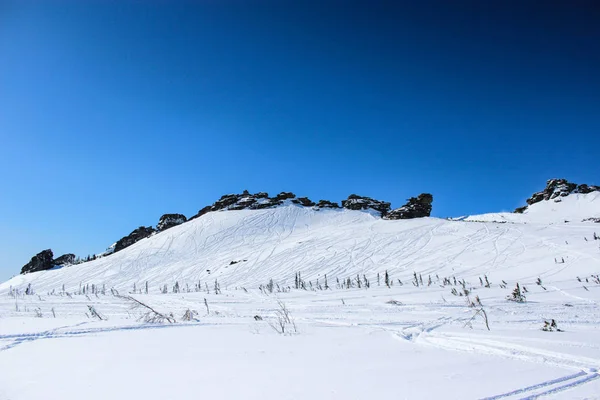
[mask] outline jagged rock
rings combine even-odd
[[[190,221],[199,217],[211,211],[212,209],[212,205],[211,205],[204,207],[195,215],[189,218],[189,222]]]
[[[42,251],[31,258],[30,262],[23,266],[21,270],[21,274],[23,274],[51,269],[53,266],[53,253],[51,249],[47,249]]]
[[[332,208],[337,209],[335,208],[340,208],[339,204],[337,202],[333,202],[326,200],[319,200],[315,207],[318,208]]]
[[[197,214],[190,218],[190,220],[197,218],[211,211],[230,210],[261,209],[271,208],[283,204],[286,200],[290,200],[293,204],[299,204],[305,206],[314,206],[315,203],[305,197],[297,199],[295,194],[290,192],[282,192],[272,198],[265,192],[259,192],[251,195],[246,189],[242,194],[229,194],[223,196],[211,206],[207,206],[201,209]]]
[[[302,198],[291,199],[292,203],[297,204],[299,204],[306,207],[310,207],[315,206],[315,203],[308,198],[306,197],[300,197]]]
[[[141,226],[133,231],[127,236],[122,238],[118,241],[116,243],[115,247],[114,252],[117,252],[123,249],[132,245],[140,240],[145,238],[151,235],[156,231],[151,227],[145,227]]]
[[[528,205],[532,205],[542,201],[554,200],[556,202],[561,202],[560,197],[565,197],[573,193],[578,193],[585,194],[597,191],[600,191],[600,186],[598,186],[583,184],[578,185],[574,183],[569,182],[565,179],[551,179],[547,181],[546,188],[542,191],[535,193],[528,199],[526,201]],[[526,210],[528,206],[516,208],[515,213],[522,213]]]
[[[157,231],[163,231],[170,228],[181,224],[187,221],[187,219],[184,215],[180,214],[165,214],[161,216],[157,225]]]
[[[53,260],[53,265],[63,266],[66,265],[71,265],[75,263],[76,256],[73,254],[68,253],[68,254],[61,255],[61,256]]]
[[[277,201],[282,201],[288,199],[292,199],[296,197],[294,193],[290,192],[280,192],[274,199]]]
[[[600,186],[594,186],[596,185],[589,186],[586,184],[581,184],[577,186],[576,192],[578,193],[585,194],[590,193],[596,191],[600,191]]]
[[[416,197],[411,197],[405,205],[397,209],[391,211],[384,215],[385,219],[395,220],[400,219],[408,219],[426,217],[430,216],[432,208],[433,196],[428,193],[423,193]]]
[[[372,209],[378,211],[384,216],[390,209],[391,204],[389,202],[385,202],[373,199],[368,197],[364,197],[352,194],[347,199],[342,201],[342,207],[347,209],[354,210],[361,210]]]
[[[600,190],[600,186],[590,186],[586,184],[577,185],[577,184],[569,182],[565,179],[551,179],[547,181],[546,188],[542,191],[533,194],[526,202],[531,205],[544,200],[550,200],[559,197],[565,197],[573,193],[578,193],[585,194]]]

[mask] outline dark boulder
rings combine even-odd
[[[296,197],[294,193],[290,192],[280,192],[274,199],[277,201],[281,201],[289,199],[293,199]]]
[[[53,260],[53,265],[62,266],[71,265],[75,263],[76,258],[75,254],[73,254],[67,253],[69,254],[64,254],[57,258]]]
[[[385,202],[366,197],[351,194],[347,199],[342,201],[342,207],[347,209],[354,210],[361,210],[372,209],[377,211],[384,215],[390,210],[391,206],[390,202]]]
[[[156,231],[151,227],[145,227],[141,226],[133,231],[127,236],[122,238],[118,241],[116,243],[115,247],[114,252],[117,252],[123,249],[132,245],[140,240],[145,238],[151,235]]]
[[[301,198],[296,198],[291,200],[293,204],[298,204],[305,207],[310,207],[315,206],[315,203],[308,198],[306,197],[299,197]]]
[[[389,220],[406,219],[429,217],[431,213],[432,209],[433,196],[428,193],[423,193],[416,197],[411,197],[405,205],[397,209],[391,211],[384,215],[384,218]]]
[[[172,227],[185,223],[187,219],[184,215],[180,214],[165,214],[161,216],[157,225],[157,231],[163,231]]]
[[[25,274],[27,273],[47,270],[53,268],[53,253],[51,249],[47,249],[42,251],[31,258],[30,262],[23,266],[21,270],[21,274]]]
[[[211,211],[212,211],[212,205],[210,205],[205,207],[199,210],[199,212],[195,215],[189,218],[190,222],[192,220],[200,217]]]

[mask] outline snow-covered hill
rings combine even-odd
[[[597,191],[582,193],[590,188],[551,181],[547,190],[534,195],[522,213],[487,214],[456,220],[425,218],[390,220],[381,217],[390,204],[368,199],[357,205],[372,204],[381,210],[335,208],[286,198],[264,205],[262,195],[253,203],[243,196],[224,196],[224,209],[206,208],[188,222],[176,215],[163,220],[183,223],[163,229],[141,228],[121,242],[127,245],[115,253],[81,264],[20,275],[0,285],[0,399],[26,400],[43,398],[194,399],[205,396],[232,399],[434,399],[585,399],[598,398],[600,387],[600,224],[582,220],[599,216],[600,197]],[[138,301],[171,319],[159,324]],[[412,200],[427,213],[431,204],[427,195]],[[305,286],[295,289],[298,272]],[[521,292],[517,302],[512,294],[518,284]]]
[[[18,276],[0,285],[0,294],[11,287],[23,287],[30,283],[38,290],[46,291],[77,288],[81,284],[92,284],[124,289],[147,284],[155,290],[166,285],[170,288],[176,282],[193,286],[199,282],[212,282],[217,278],[223,287],[234,286],[256,287],[271,280],[291,286],[298,271],[307,280],[324,279],[325,274],[331,279],[345,279],[359,274],[373,277],[386,271],[399,279],[407,279],[414,273],[469,277],[498,274],[510,280],[536,276],[570,279],[575,275],[584,274],[600,262],[597,246],[592,239],[595,229],[600,234],[600,225],[581,221],[585,218],[600,216],[600,192],[563,196],[560,202],[549,200],[533,204],[523,214],[505,213],[472,216],[460,221],[426,218],[406,220],[384,220],[373,210],[316,209],[289,203],[273,209],[210,212],[196,219],[146,238],[115,254],[82,264]],[[555,264],[555,259],[565,260],[564,264]]]

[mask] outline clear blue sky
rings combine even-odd
[[[249,191],[290,191],[316,199],[340,200],[353,192],[401,205],[408,197],[429,191],[435,196],[433,214],[440,217],[514,209],[552,177],[564,177],[579,183],[599,184],[600,112],[600,10],[596,2],[476,1],[339,2],[239,1],[158,2],[144,1],[4,1],[0,1],[0,280],[15,274],[30,257],[45,248],[82,255],[100,252],[139,225],[155,225],[161,213],[180,212],[190,216],[225,193]]]

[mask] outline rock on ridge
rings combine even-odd
[[[160,232],[186,222],[187,218],[181,214],[163,214],[160,218],[156,228]]]
[[[68,254],[64,254],[57,258],[52,261],[53,265],[62,266],[66,266],[75,264],[76,258],[75,254],[67,253]]]
[[[384,214],[384,219],[394,220],[403,219],[421,218],[430,216],[432,209],[433,196],[428,193],[423,193],[415,197],[411,197],[406,204],[399,208],[392,210],[385,215]]]
[[[141,226],[133,231],[127,236],[124,237],[117,241],[115,245],[114,252],[117,252],[123,249],[132,245],[140,240],[145,238],[151,235],[156,232],[154,228]]]
[[[289,200],[291,203],[307,207],[320,207],[320,206],[306,197],[297,197],[293,192],[282,192],[273,197],[269,197],[268,193],[264,192],[259,192],[251,195],[246,189],[242,194],[228,194],[223,196],[214,203],[201,209],[197,214],[190,218],[190,220],[197,218],[209,212],[224,210],[242,210],[251,209],[251,210],[272,208],[283,204]]]
[[[553,200],[559,202],[561,197],[565,197],[571,194],[576,193],[585,194],[597,191],[600,191],[600,186],[581,184],[577,184],[569,182],[565,179],[549,179],[544,190],[535,193],[529,198],[526,201],[528,205],[516,209],[514,213],[522,213],[531,205],[544,201]]]
[[[319,201],[315,206],[315,208],[319,209],[326,208],[336,209],[340,208],[339,204],[336,202],[332,202],[328,200],[319,200]]]
[[[51,249],[46,249],[37,254],[31,258],[30,262],[23,266],[21,270],[21,274],[25,274],[27,273],[47,270],[53,268],[53,253]]]
[[[377,200],[367,197],[359,196],[352,193],[347,199],[342,201],[342,207],[347,209],[354,210],[361,210],[372,209],[381,213],[381,215],[385,215],[389,211],[391,207],[391,203]]]

